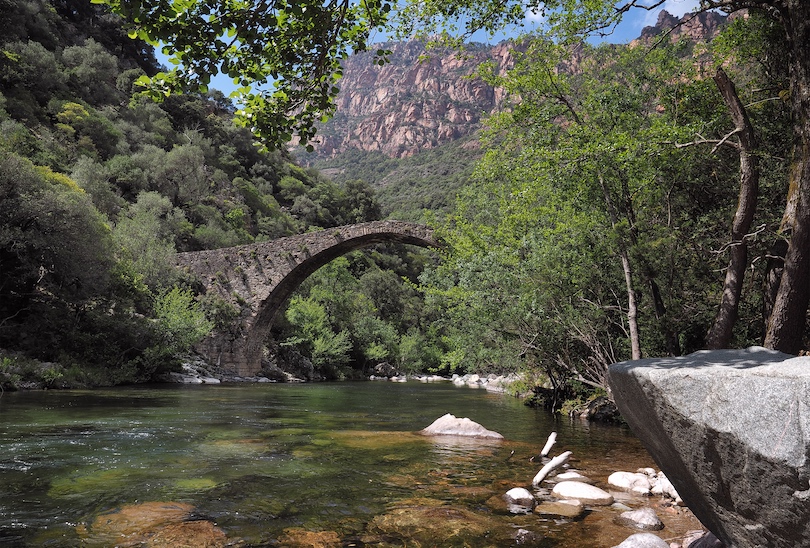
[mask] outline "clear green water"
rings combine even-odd
[[[344,546],[413,546],[407,532],[370,533],[369,523],[411,500],[462,507],[481,514],[493,515],[484,500],[515,485],[527,485],[540,467],[528,458],[540,451],[550,431],[558,431],[557,451],[573,450],[577,467],[606,478],[610,471],[652,464],[648,456],[627,429],[571,422],[525,406],[515,398],[444,384],[366,382],[294,385],[272,384],[224,386],[154,386],[102,390],[5,393],[0,399],[0,546],[86,546],[94,543],[77,532],[101,514],[129,505],[152,501],[175,501],[194,505],[194,518],[211,520],[231,538],[249,546],[276,546],[287,528],[335,532]],[[447,412],[469,418],[505,435],[507,442],[448,444],[413,434]],[[508,527],[536,530],[546,546],[585,546],[572,529],[583,525],[541,520],[535,516],[494,516]],[[479,545],[504,545],[503,537],[496,537]],[[594,541],[593,546],[612,546],[606,541]]]

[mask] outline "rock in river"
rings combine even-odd
[[[650,495],[652,486],[649,477],[642,473],[635,473],[619,471],[610,475],[608,479],[608,484],[618,489],[639,495]]]
[[[458,418],[453,415],[448,413],[434,421],[430,426],[420,431],[424,435],[446,435],[492,439],[503,439],[503,435],[487,429],[481,425],[467,418]]]
[[[526,508],[530,510],[533,508],[535,501],[534,496],[526,488],[517,487],[509,490],[504,496],[504,498],[508,505],[513,505]]]
[[[585,504],[594,505],[609,505],[613,503],[614,497],[598,487],[577,481],[563,481],[555,485],[552,492],[554,496],[564,499],[574,499],[579,500]]]
[[[648,507],[643,507],[636,510],[624,512],[615,519],[620,524],[638,529],[647,530],[660,530],[664,528],[664,525],[658,517],[653,509]]]
[[[759,347],[737,350],[702,351],[682,357],[637,360],[615,364],[609,368],[609,383],[622,415],[649,451],[695,516],[726,545],[738,548],[791,548],[810,545],[810,361],[810,357],[796,357]]]
[[[624,541],[615,547],[613,548],[670,548],[666,541],[650,533],[639,533],[630,536]]]
[[[585,512],[585,507],[581,501],[577,500],[560,500],[556,501],[543,501],[534,508],[534,513],[543,516],[552,516],[573,519],[581,517]]]

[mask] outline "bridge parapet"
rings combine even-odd
[[[309,276],[326,263],[350,251],[380,243],[395,242],[426,247],[439,247],[432,230],[424,225],[400,221],[376,221],[367,223],[349,225],[252,244],[220,249],[177,254],[176,265],[196,277],[208,293],[212,292],[235,307],[239,313],[233,324],[223,329],[217,329],[196,348],[210,362],[245,376],[254,375],[261,369],[262,350],[276,316],[296,288]]]

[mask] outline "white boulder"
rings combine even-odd
[[[618,471],[610,475],[608,479],[608,483],[611,487],[639,495],[650,495],[652,486],[650,479],[646,474]]]
[[[614,499],[612,495],[598,487],[577,481],[563,481],[554,486],[552,493],[555,497],[565,499],[575,499],[579,500],[585,504],[594,505],[609,505],[613,503]]]
[[[592,484],[593,480],[575,471],[570,471],[555,475],[554,478],[557,482],[568,481],[577,481]]]
[[[632,535],[613,548],[670,548],[666,541],[655,535],[650,533],[639,533]]]
[[[487,429],[481,425],[467,418],[458,418],[453,415],[448,413],[434,421],[431,425],[419,432],[426,435],[447,435],[491,439],[503,439],[503,435]]]
[[[517,487],[509,490],[504,496],[505,499],[508,505],[514,505],[526,508],[530,510],[533,508],[535,501],[534,497],[531,492],[524,488]]]
[[[660,530],[664,528],[664,525],[658,517],[653,509],[648,507],[644,507],[635,510],[624,512],[616,519],[618,523],[639,529],[646,530]]]

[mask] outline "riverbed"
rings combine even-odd
[[[558,433],[552,456],[568,449],[574,453],[570,464],[604,488],[610,472],[656,466],[628,428],[572,420],[527,407],[513,397],[442,383],[353,382],[343,383],[187,386],[167,385],[91,390],[16,392],[0,396],[0,546],[130,546],[179,544],[183,534],[208,534],[212,542],[244,546],[511,546],[521,537],[523,546],[598,548],[614,546],[636,531],[613,522],[621,508],[594,508],[578,521],[502,513],[490,504],[513,486],[528,487],[542,463],[535,459],[552,430]],[[415,433],[446,413],[469,418],[505,436],[504,442],[430,439]],[[664,504],[656,498],[615,494],[625,507],[653,506],[667,527],[656,533],[669,541],[701,526],[687,511]],[[430,519],[445,524],[431,531]],[[460,524],[457,531],[446,531],[451,524]]]

